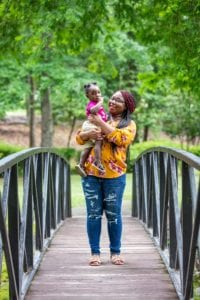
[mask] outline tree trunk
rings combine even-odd
[[[67,143],[67,147],[70,147],[71,138],[74,130],[76,121],[76,117],[73,117],[71,128],[69,134]]]
[[[52,147],[53,133],[53,121],[51,104],[50,99],[50,93],[48,87],[46,90],[42,91],[41,96],[41,116],[42,120],[41,125],[41,146],[44,147]]]
[[[35,89],[34,85],[34,81],[32,77],[33,76],[29,76],[29,80],[30,88],[31,92],[29,96],[28,107],[28,114],[29,132],[29,147],[34,147],[35,145],[35,116],[34,99]]]
[[[143,141],[147,141],[148,140],[149,130],[149,126],[145,125],[143,133]]]

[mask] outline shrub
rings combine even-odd
[[[132,170],[133,162],[137,157],[139,154],[146,150],[150,148],[157,147],[170,147],[179,149],[183,149],[180,143],[175,142],[168,140],[161,140],[157,141],[148,141],[144,142],[136,143],[130,146],[130,152],[128,162],[128,172],[131,172]],[[185,150],[194,154],[198,156],[200,156],[200,146],[192,146],[188,149],[190,150],[184,149]]]
[[[73,148],[54,148],[55,151],[62,156],[67,160],[70,162],[71,158],[72,159],[78,160],[80,155],[79,152],[81,151],[78,151]]]
[[[198,156],[200,156],[200,146],[192,146],[189,148],[189,152],[190,152]]]
[[[0,159],[1,159],[9,155],[20,151],[24,149],[23,147],[16,146],[5,144],[0,144]]]

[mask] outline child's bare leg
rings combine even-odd
[[[97,140],[96,142],[95,140],[94,152],[96,161],[101,161],[101,153],[102,141],[101,140]]]
[[[84,166],[85,163],[89,155],[92,148],[93,147],[90,147],[85,149],[81,152],[79,164],[82,166]]]
[[[99,170],[103,172],[105,172],[105,170],[102,164],[101,159],[101,154],[102,142],[101,140],[97,140],[95,143],[94,150],[95,155],[95,159],[94,166]]]
[[[85,149],[81,152],[79,164],[75,167],[77,171],[80,175],[84,177],[87,176],[87,175],[84,169],[84,165],[87,159],[92,148],[93,147],[90,147]]]

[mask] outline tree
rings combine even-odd
[[[200,104],[198,100],[194,98],[182,91],[182,92],[171,95],[168,96],[165,106],[169,108],[166,110],[171,112],[163,115],[163,130],[169,134],[173,138],[178,136],[182,144],[186,143],[188,150],[190,144],[198,144],[200,136],[200,125],[199,120]]]
[[[0,45],[3,53],[16,58],[26,72],[26,77],[33,78],[36,93],[41,104],[42,118],[43,145],[50,145],[54,122],[70,120],[72,130],[77,118],[83,117],[85,103],[82,97],[82,87],[85,82],[98,79],[106,99],[117,89],[127,89],[133,92],[137,98],[137,108],[135,116],[141,138],[147,139],[149,129],[156,125],[162,126],[162,120],[166,126],[166,116],[172,112],[166,103],[169,95],[172,99],[182,98],[176,95],[185,95],[187,104],[192,99],[198,99],[200,92],[198,81],[199,25],[198,21],[199,13],[199,2],[187,0],[183,2],[168,0],[164,1],[152,0],[146,0],[134,1],[130,0],[100,1],[89,0],[59,1],[37,0],[31,4],[24,0],[10,2],[3,0],[0,8],[0,18],[2,30],[0,32]],[[190,112],[189,106],[185,105],[189,116]],[[192,122],[187,122],[191,128],[193,127]],[[26,89],[31,93],[31,86]],[[166,115],[162,109],[166,109]]]
[[[144,44],[148,45],[154,55],[156,55],[159,49],[168,49],[164,53],[163,57],[159,57],[159,65],[161,69],[161,62],[162,63],[163,73],[172,76],[177,88],[187,87],[191,92],[191,93],[199,96],[200,92],[199,79],[199,68],[200,34],[200,24],[199,20],[200,12],[200,4],[198,0],[193,1],[189,0],[182,1],[176,0],[168,0],[164,1],[154,0],[124,1],[116,1],[115,6],[115,10],[116,18],[123,27],[128,28],[132,33],[133,37]]]
[[[35,64],[39,64],[44,67],[38,77],[39,81],[38,87],[41,92],[42,132],[42,146],[52,146],[52,125],[51,102],[50,98],[51,90],[51,80],[45,70],[55,57],[71,51],[79,51],[84,48],[96,38],[100,31],[99,24],[104,21],[106,16],[105,11],[105,5],[104,1],[95,2],[90,0],[90,5],[84,1],[61,1],[57,2],[48,0],[44,1],[40,0],[36,1],[30,5],[27,1],[14,1],[11,2],[3,1],[1,5],[0,18],[2,29],[0,37],[3,51],[7,49],[17,55],[18,59]],[[93,18],[89,18],[91,10],[94,13]]]
[[[6,111],[11,110],[15,110],[16,107],[21,108],[24,106],[27,93],[29,92],[29,87],[26,80],[26,73],[23,67],[18,63],[16,59],[15,59],[11,57],[8,58],[0,61],[0,79],[1,77],[0,84],[0,116],[4,118]]]

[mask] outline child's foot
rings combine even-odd
[[[100,172],[105,173],[105,171],[104,167],[100,161],[94,161],[93,166],[99,170]]]
[[[75,168],[80,176],[85,177],[87,176],[86,172],[85,172],[83,167],[79,164],[75,166]]]

